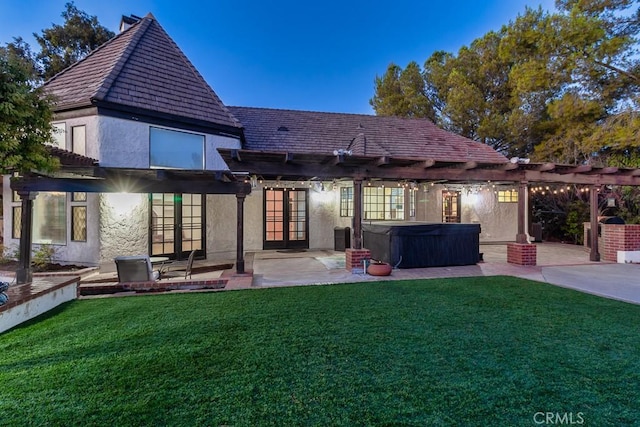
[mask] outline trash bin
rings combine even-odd
[[[346,248],[350,248],[350,227],[334,227],[334,251],[342,251],[344,252]]]
[[[534,243],[535,242],[542,242],[542,232],[543,228],[541,223],[532,223],[531,226],[531,233],[530,233],[533,238]]]

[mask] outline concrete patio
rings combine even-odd
[[[538,266],[520,266],[506,263],[506,244],[483,244],[480,248],[484,261],[474,265],[465,266],[404,269],[394,269],[391,276],[385,277],[370,276],[365,274],[352,274],[344,269],[344,256],[343,252],[325,251],[310,251],[294,253],[286,253],[275,251],[261,251],[247,256],[249,268],[253,268],[253,277],[252,288],[375,281],[504,275],[544,282],[614,299],[640,304],[640,264],[620,264],[604,262],[591,262],[587,250],[581,246],[556,243],[539,243],[537,247]]]

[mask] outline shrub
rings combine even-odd
[[[6,247],[0,243],[0,264],[7,264],[18,259],[19,255],[19,250],[15,245],[10,247]]]
[[[46,268],[51,263],[56,251],[55,247],[51,245],[46,245],[44,244],[39,246],[40,247],[33,252],[32,262],[34,266],[37,270],[42,270]]]

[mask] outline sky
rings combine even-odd
[[[554,10],[554,0],[397,0],[393,1],[365,0],[323,0],[319,1],[263,0],[219,0],[215,1],[173,0],[75,0],[76,7],[90,15],[95,15],[103,26],[117,33],[122,14],[142,16],[152,13],[226,105],[365,114],[375,113],[369,103],[374,93],[374,78],[383,74],[392,62],[404,68],[411,60],[421,64],[435,51],[442,50],[453,53],[492,30],[498,30],[524,12],[526,7]],[[32,35],[55,24],[63,24],[62,14],[66,0],[0,0],[0,44],[4,45],[19,35],[36,49],[37,45]]]

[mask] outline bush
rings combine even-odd
[[[51,264],[56,251],[55,247],[51,245],[45,245],[43,244],[37,249],[33,252],[32,263],[37,270],[43,270],[50,264]]]
[[[6,247],[0,243],[0,264],[7,264],[17,260],[19,256],[19,252],[18,248],[14,246],[10,247]]]
[[[574,244],[583,244],[584,236],[584,222],[588,222],[590,218],[589,211],[589,205],[581,200],[575,200],[567,204],[568,210],[565,223],[562,227],[562,231],[572,240]]]

